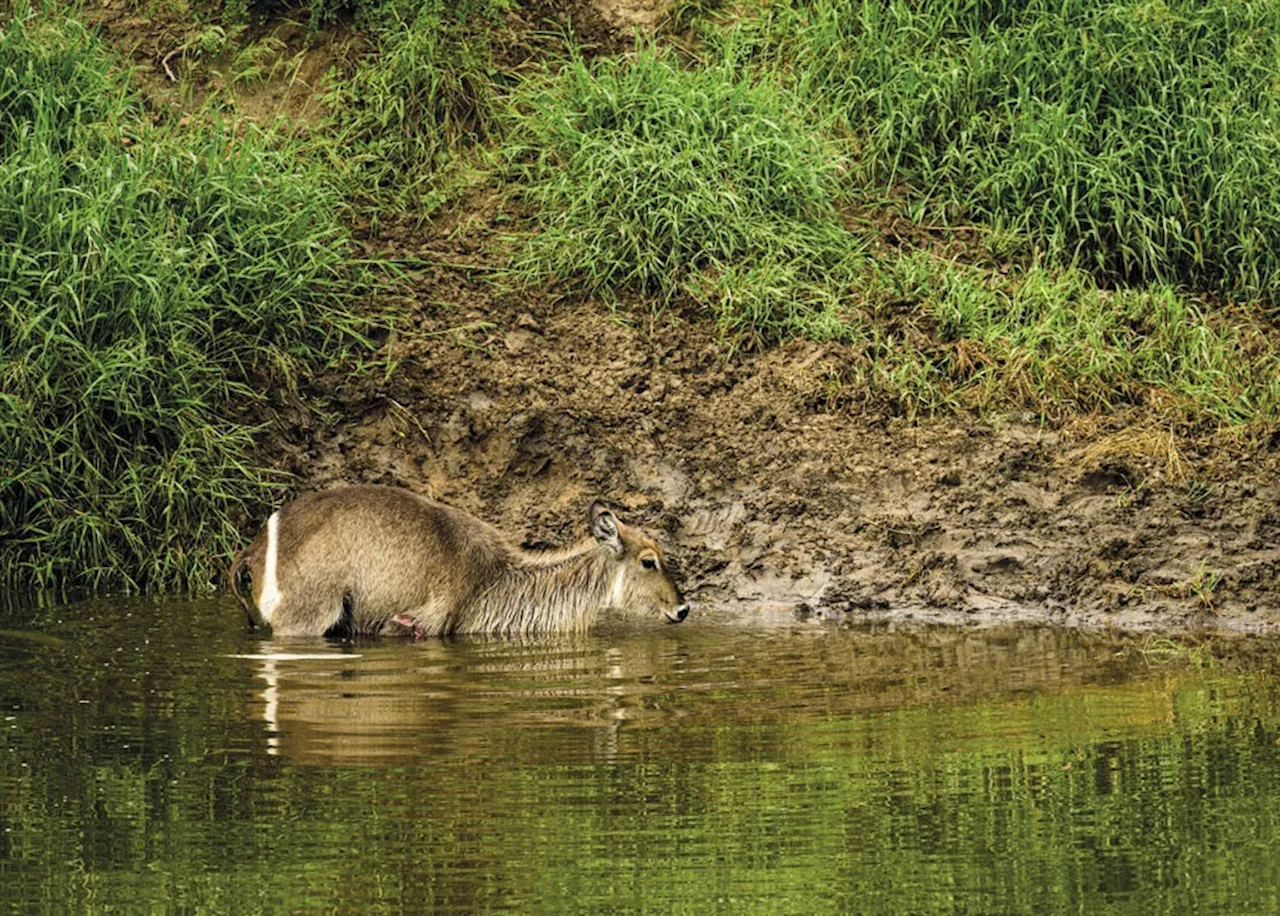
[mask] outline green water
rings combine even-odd
[[[1255,639],[1217,641],[1211,655],[1163,657],[1155,641],[1050,629],[836,629],[823,625],[714,622],[707,612],[678,627],[621,630],[570,641],[334,644],[251,636],[227,602],[113,602],[0,614],[0,895],[14,911],[395,912],[405,911],[867,913],[1280,913],[1280,645]]]

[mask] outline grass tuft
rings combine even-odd
[[[844,312],[851,334],[866,341],[865,357],[837,379],[840,390],[855,399],[888,398],[907,416],[965,409],[992,414],[1024,409],[1056,421],[1076,413],[1108,413],[1139,408],[1168,426],[1271,426],[1280,420],[1280,354],[1267,337],[1244,322],[1214,324],[1202,306],[1166,287],[1112,291],[1099,288],[1086,273],[1076,270],[1053,271],[1037,268],[1005,276],[915,253],[893,260],[867,262],[857,288],[862,299],[861,312]]]
[[[206,586],[237,541],[237,522],[269,496],[279,477],[253,463],[253,430],[227,418],[255,396],[244,383],[250,375],[288,386],[300,371],[336,359],[359,334],[360,324],[346,309],[363,280],[335,214],[338,202],[325,182],[294,170],[292,150],[251,129],[234,138],[214,126],[171,134],[154,126],[130,92],[116,62],[83,27],[71,20],[15,17],[0,37],[0,239],[0,445],[0,587],[127,590]]]
[[[528,85],[516,95],[506,152],[522,199],[536,208],[537,230],[514,261],[514,269],[528,282],[557,279],[575,293],[612,298],[627,290],[655,296],[663,304],[686,294],[707,305],[727,329],[763,340],[821,326],[827,334],[835,329],[833,290],[823,290],[822,272],[846,259],[859,244],[841,225],[834,203],[839,188],[837,165],[816,137],[801,126],[774,85],[735,76],[727,67],[684,69],[669,54],[648,45],[627,58],[571,61],[541,84]]]
[[[497,122],[497,87],[502,80],[493,55],[493,35],[504,27],[501,15],[508,5],[502,0],[432,0],[426,3],[391,2],[366,4],[356,18],[372,38],[375,48],[359,59],[352,72],[331,79],[324,99],[331,112],[330,164],[351,197],[366,203],[429,211],[448,193],[439,180],[441,172],[456,161],[459,153],[491,139]]]

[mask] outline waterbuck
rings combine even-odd
[[[306,494],[271,515],[264,532],[234,559],[228,574],[232,591],[245,607],[251,626],[261,621],[279,635],[320,635],[339,632],[375,634],[403,625],[422,637],[461,634],[509,635],[587,631],[604,608],[615,608],[631,616],[676,623],[686,618],[689,608],[672,577],[660,545],[642,531],[624,524],[598,500],[591,505],[588,520],[591,537],[563,550],[530,553],[513,545],[494,527],[458,509],[401,488],[361,485]],[[241,597],[235,580],[246,564],[252,576],[252,606]]]

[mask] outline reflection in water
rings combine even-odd
[[[550,748],[597,763],[613,763],[647,746],[646,729],[793,726],[888,711],[996,704],[1006,707],[1000,727],[1018,735],[1038,709],[1024,700],[1050,692],[1090,705],[1087,728],[1169,722],[1172,714],[1163,676],[1186,677],[1186,668],[1156,670],[1138,644],[1078,631],[1020,627],[993,630],[919,629],[840,631],[816,627],[758,633],[707,627],[520,642],[370,642],[348,650],[298,654],[292,641],[264,641],[250,660],[263,686],[251,710],[266,726],[268,748],[301,765],[413,765],[442,757],[531,752],[533,763]],[[662,737],[693,754],[697,743]]]
[[[359,654],[295,655],[285,647],[266,642],[254,667],[264,686],[253,709],[266,725],[268,753],[280,753],[293,763],[313,765],[413,765],[448,756],[479,756],[524,745],[513,740],[516,729],[531,734],[569,728],[574,736],[560,742],[600,763],[616,759],[619,727],[641,712],[658,667],[670,667],[663,655],[680,652],[675,642],[643,639],[611,645],[584,637],[573,640],[533,642],[432,642],[411,646],[393,641],[360,645]]]
[[[18,637],[0,642],[0,875],[13,906],[39,909],[166,908],[245,912],[305,908],[565,911],[711,909],[758,912],[1280,911],[1280,691],[1275,676],[1276,645],[1245,639],[1159,664],[1149,640],[1044,628],[839,630],[820,626],[737,627],[698,621],[656,631],[628,630],[560,640],[334,644],[252,637],[229,604],[116,602],[45,610],[0,621]]]

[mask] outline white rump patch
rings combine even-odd
[[[265,622],[269,624],[272,616],[281,601],[282,595],[278,586],[277,574],[279,511],[271,515],[268,521],[268,543],[263,575],[263,585],[258,601],[258,608]]]
[[[612,608],[618,608],[621,606],[626,568],[621,565],[615,574],[611,588],[608,606]]]

